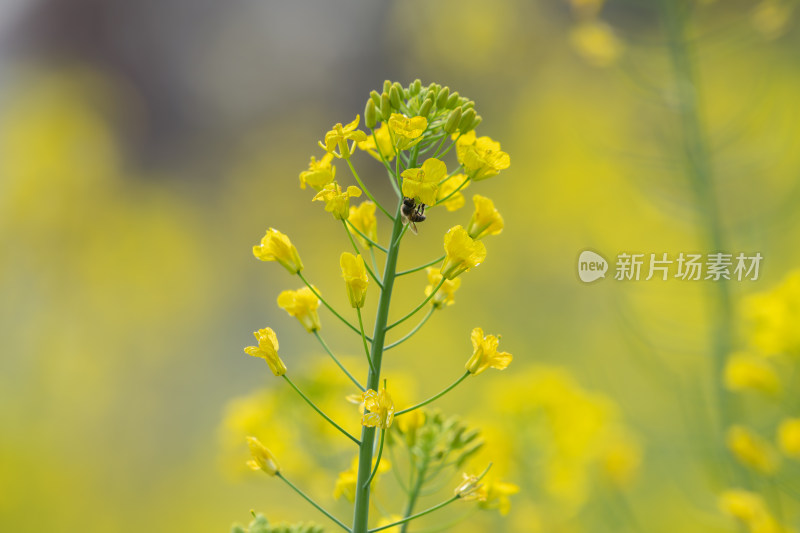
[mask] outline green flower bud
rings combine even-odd
[[[388,94],[391,88],[392,84],[393,83],[389,80],[385,80],[383,84],[383,92]]]
[[[459,98],[459,96],[458,92],[453,92],[455,93],[450,94],[449,98],[447,99],[446,104],[444,107],[450,108],[454,108],[458,102]]]
[[[482,118],[479,114],[473,121],[469,128],[469,130],[473,130],[482,122]]]
[[[445,133],[451,134],[456,131],[460,123],[462,115],[462,110],[460,106],[451,111],[445,124],[444,129]]]
[[[470,130],[468,128],[476,116],[475,110],[473,108],[469,108],[464,111],[461,116],[458,128],[463,134]]]
[[[419,116],[427,117],[432,109],[433,103],[433,98],[427,98],[420,107],[419,112]]]
[[[474,109],[475,102],[470,100],[461,105],[463,111],[465,111],[468,109]]]
[[[401,105],[402,93],[402,89],[398,89],[396,85],[393,85],[390,89],[389,93],[390,103],[394,109],[399,110]]]
[[[374,102],[376,106],[380,107],[380,95],[377,91],[373,90],[370,93],[370,99]]]
[[[410,87],[411,91],[413,95],[420,93],[421,87],[421,81],[420,79],[416,79]]]
[[[383,121],[387,121],[391,115],[392,111],[389,95],[385,92],[381,94],[380,114]]]
[[[371,97],[367,103],[365,109],[365,123],[366,127],[373,130],[378,121],[378,114],[376,106],[374,101]]]
[[[438,93],[436,103],[438,108],[444,108],[449,97],[450,91],[449,87],[445,87]]]

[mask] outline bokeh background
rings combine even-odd
[[[766,475],[738,465],[725,450],[724,425],[746,423],[773,444],[776,421],[800,414],[794,375],[800,325],[800,290],[785,279],[799,266],[800,45],[794,1],[657,2],[609,0],[339,2],[54,0],[4,0],[0,7],[0,528],[4,531],[224,531],[255,509],[276,521],[329,523],[272,478],[245,471],[245,435],[255,433],[279,456],[286,475],[348,521],[350,503],[332,498],[337,473],[350,467],[348,448],[260,364],[242,353],[254,330],[270,325],[279,333],[283,356],[298,381],[339,419],[358,420],[343,399],[347,387],[310,335],[275,305],[277,294],[298,284],[280,267],[255,261],[250,250],[270,225],[289,234],[305,260],[308,277],[334,302],[345,304],[337,257],[349,244],[335,221],[298,186],[298,176],[331,124],[350,121],[384,80],[438,82],[470,97],[484,120],[478,131],[499,141],[512,160],[511,168],[467,191],[467,208],[432,215],[403,252],[401,264],[409,267],[439,255],[444,230],[469,218],[473,191],[490,196],[507,221],[504,233],[488,240],[488,260],[464,277],[455,305],[437,313],[420,334],[385,360],[399,406],[429,396],[457,377],[470,352],[469,331],[477,326],[502,336],[501,348],[515,354],[511,368],[471,379],[437,405],[484,432],[485,447],[472,470],[494,460],[493,474],[520,487],[508,514],[452,506],[440,521],[469,516],[452,531],[732,532],[741,526],[718,508],[718,495],[733,486],[761,493],[776,521],[800,529],[800,466],[786,457],[777,473]],[[617,253],[711,252],[715,242],[731,253],[759,251],[765,258],[758,281],[724,283],[668,281],[580,283],[576,275],[576,256],[588,246],[613,259]],[[723,387],[721,360],[731,351],[759,354],[764,335],[775,341],[765,362],[780,377],[781,389],[732,394]],[[697,146],[685,117],[698,117],[702,153],[710,162],[710,194],[702,195],[688,163]],[[338,353],[357,355],[361,344],[323,311],[324,337]],[[355,161],[380,199],[392,197],[378,163],[360,153]],[[403,279],[395,309],[411,308],[422,296],[425,275]],[[693,63],[688,77],[673,67],[678,40]],[[392,511],[391,475],[384,475],[377,496]],[[425,502],[441,501],[458,479],[453,478]],[[422,530],[440,524],[435,517],[411,529]],[[683,35],[669,24],[682,19]]]

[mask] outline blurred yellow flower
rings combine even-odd
[[[375,215],[376,205],[370,201],[364,201],[357,207],[351,205],[349,212],[348,221],[359,231],[374,242],[377,242],[377,223]],[[372,244],[356,232],[355,235],[365,248],[373,245]]]
[[[253,253],[255,257],[263,261],[277,261],[287,269],[290,273],[295,274],[299,272],[303,269],[303,265],[297,250],[286,235],[273,228],[269,228],[259,244],[253,247]]]
[[[462,191],[470,185],[466,174],[455,174],[439,186],[436,203],[440,203],[450,212],[454,211],[462,207],[465,202]]]
[[[342,190],[338,183],[334,182],[328,184],[313,197],[312,201],[325,201],[325,210],[333,214],[334,218],[338,220],[344,220],[348,218],[349,210],[349,199],[352,197],[361,197],[361,190],[355,186],[348,186],[346,190]]]
[[[349,469],[342,471],[338,474],[334,489],[333,495],[335,499],[339,499],[343,496],[350,502],[354,502],[358,472],[358,455],[352,461]],[[378,480],[378,476],[390,470],[391,468],[391,462],[384,458],[379,465],[375,476],[370,483],[371,487]],[[373,468],[374,468],[377,457],[373,457]]]
[[[785,418],[780,424],[778,428],[777,437],[778,446],[785,455],[796,459],[800,459],[800,418]]]
[[[290,315],[298,319],[305,329],[309,332],[313,332],[319,330],[321,326],[319,316],[317,310],[321,302],[309,287],[303,287],[295,291],[291,290],[286,290],[280,293],[277,300],[278,305]],[[317,288],[313,288],[318,292]]]
[[[460,278],[445,281],[431,300],[434,307],[439,308],[445,305],[454,305],[454,294],[460,286],[461,282]],[[440,269],[434,268],[427,268],[427,274],[428,284],[424,290],[426,297],[430,295],[435,288],[441,283],[442,277]]]
[[[448,230],[444,237],[444,245],[446,256],[440,273],[447,279],[451,280],[471,268],[478,266],[485,260],[486,254],[486,249],[482,242],[473,240],[461,225],[457,225]]]
[[[499,338],[493,335],[484,336],[482,328],[474,328],[471,333],[471,339],[473,347],[473,354],[464,367],[474,375],[478,375],[490,367],[500,370],[505,369],[511,363],[513,356],[506,352],[497,352],[499,342]]]
[[[471,131],[457,138],[456,145],[457,160],[462,164],[473,181],[480,181],[497,175],[500,171],[510,167],[510,156],[501,150],[501,145],[487,136],[476,138],[475,131]]]
[[[358,148],[365,151],[377,160],[381,160],[381,153],[385,160],[390,161],[394,159],[395,155],[395,151],[390,134],[388,126],[384,123],[379,128],[374,131],[377,142],[377,146],[375,140],[372,136],[368,136],[367,139],[358,143]]]
[[[279,473],[280,468],[276,459],[270,451],[255,437],[248,436],[247,440],[252,457],[247,463],[252,470],[262,470],[268,474],[274,476]]]
[[[429,158],[418,168],[411,168],[404,171],[400,174],[403,178],[402,185],[402,191],[404,196],[414,199],[427,205],[433,205],[436,201],[440,181],[446,177],[447,173],[446,165],[443,161],[433,158]]]
[[[619,57],[623,50],[623,45],[610,26],[602,21],[592,19],[581,22],[570,31],[570,41],[575,50],[591,65],[599,67],[606,67],[612,65]]]
[[[454,490],[454,495],[465,501],[477,500],[482,501],[486,499],[486,495],[482,490],[481,492],[482,486],[477,476],[462,473],[462,481]]]
[[[340,257],[340,265],[347,289],[348,296],[352,307],[357,308],[363,307],[365,301],[367,288],[369,280],[363,258],[359,255],[354,255],[345,251]]]
[[[641,447],[635,439],[623,431],[616,431],[602,448],[600,460],[603,472],[611,482],[618,486],[626,486],[633,480],[641,464],[642,458],[642,452]]]
[[[388,127],[393,135],[397,150],[404,150],[413,146],[419,142],[423,133],[427,128],[427,118],[419,116],[410,118],[398,113],[392,113],[388,122]]]
[[[402,520],[403,516],[393,514],[383,518],[378,522],[376,527],[380,527],[387,526]],[[381,530],[385,533],[402,533],[402,525],[398,525],[393,527],[388,528]]]
[[[479,490],[481,497],[478,498],[481,503],[479,503],[479,508],[490,510],[497,509],[501,515],[507,515],[511,507],[511,503],[510,496],[518,493],[520,489],[517,485],[505,482],[489,480],[485,482]]]
[[[724,379],[726,387],[732,391],[754,390],[771,395],[778,394],[781,390],[781,383],[775,371],[770,363],[762,357],[740,351],[729,356],[724,371]]]
[[[786,354],[791,355],[800,355],[800,290],[800,270],[795,270],[790,273],[780,285],[769,291],[752,295],[743,302],[743,314],[750,327],[750,343],[766,355]]]
[[[301,172],[299,176],[300,184],[301,189],[305,189],[307,185],[318,191],[335,179],[336,168],[332,165],[333,155],[327,152],[318,162],[312,155],[309,165],[309,169]]]
[[[245,353],[249,355],[265,359],[270,369],[275,376],[281,376],[285,374],[287,369],[285,365],[278,355],[279,344],[276,334],[271,328],[268,327],[253,333],[258,342],[258,346],[249,346],[244,348]]]
[[[368,427],[378,427],[382,429],[387,429],[391,426],[394,416],[395,408],[391,397],[385,388],[382,388],[377,392],[372,389],[366,390],[362,395],[363,408],[367,411],[362,416],[362,425]]]
[[[502,217],[490,199],[480,195],[473,195],[473,201],[475,206],[475,210],[472,216],[467,229],[468,235],[474,239],[480,239],[488,235],[495,235],[501,233],[504,226],[504,222]]]
[[[718,505],[720,510],[745,524],[751,533],[789,533],[789,531],[781,526],[769,512],[766,504],[760,494],[740,489],[730,489],[725,491],[719,496]]]
[[[319,142],[320,146],[335,157],[348,159],[352,153],[348,141],[353,141],[356,143],[365,141],[367,137],[365,132],[356,129],[361,118],[358,114],[353,121],[345,126],[340,123],[335,124],[334,128],[325,134],[324,144]],[[338,154],[335,150],[337,146],[340,148]]]
[[[740,424],[730,427],[727,433],[727,446],[737,459],[743,464],[763,474],[771,474],[775,472],[779,465],[779,460],[777,455],[771,446],[767,441]]]

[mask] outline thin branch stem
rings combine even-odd
[[[399,272],[395,275],[401,276],[413,273],[442,262],[445,258],[445,255],[443,255],[429,262],[417,267]]]
[[[410,318],[426,305],[429,302],[442,286],[447,279],[443,277],[439,284],[435,287],[433,291],[428,295],[424,301],[413,310],[409,313],[400,319],[386,327],[387,331],[395,327]]]
[[[360,334],[359,329],[342,316],[330,306],[324,298],[320,294],[307,280],[302,274],[301,271],[297,274],[300,278],[305,284],[323,304],[327,308],[338,318],[351,329],[358,334]],[[371,340],[368,336],[368,340],[372,341]]]
[[[375,242],[367,236],[359,229],[352,224],[349,220],[345,222],[373,247],[377,248],[385,253],[388,252],[386,248]]]
[[[353,248],[357,255],[362,255],[358,247],[355,242],[346,222],[343,220],[342,222]],[[382,284],[370,267],[364,261],[365,268],[374,281],[382,288]],[[362,332],[363,335],[363,329]]]
[[[460,384],[460,383],[470,375],[470,371],[466,371],[465,373],[449,386],[440,392],[426,400],[415,405],[411,407],[407,408],[395,413],[395,417],[399,416],[422,407],[440,398]]]
[[[349,158],[345,159],[354,177],[365,193],[368,198],[375,203],[378,207],[390,220],[394,220],[394,218],[375,198],[366,187],[360,178]]]
[[[450,504],[459,499],[459,496],[454,496],[449,499],[441,503],[415,514],[393,523],[368,530],[368,533],[375,533],[382,530],[397,526],[429,514],[442,508]]]
[[[315,336],[328,354],[353,383],[363,392],[367,389],[360,384],[356,378],[352,375],[333,353],[328,346],[324,341],[320,335],[318,331],[314,331]]]
[[[347,437],[360,446],[361,442],[359,440],[344,429],[335,422],[318,407],[300,390],[288,376],[284,374],[283,377],[296,392],[319,414],[333,426]]]
[[[384,347],[384,351],[391,349],[397,346],[412,337],[427,321],[431,316],[436,309],[436,306],[431,306],[430,310],[420,322],[408,333],[400,339]]]
[[[376,474],[378,470],[382,456],[384,446],[386,429],[381,429],[381,435],[376,462],[374,468],[365,483],[365,486],[368,486],[371,482]]]
[[[376,372],[374,367],[370,356],[370,352],[366,338],[364,330],[363,321],[361,312],[361,308],[356,308],[361,334],[362,339],[366,357],[370,368],[372,372]]]
[[[338,519],[336,518],[329,512],[323,508],[292,483],[279,472],[275,474],[304,499],[322,513],[346,531],[351,533],[351,529]]]
[[[468,176],[458,187],[446,196],[438,200],[432,207],[440,205],[447,201],[448,199],[457,193],[468,184],[468,182],[472,180]]]

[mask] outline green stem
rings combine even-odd
[[[368,486],[371,482],[376,474],[378,470],[382,456],[384,446],[386,429],[381,429],[381,435],[377,458],[376,459],[374,468],[365,483],[365,486]]]
[[[433,156],[432,157],[436,158],[440,150],[447,138],[447,135],[444,135],[441,140],[435,151]]]
[[[458,187],[446,196],[438,200],[432,207],[438,206],[445,202],[451,197],[457,193],[468,184],[468,183],[472,179],[469,177],[463,181]]]
[[[434,401],[443,396],[451,390],[457,386],[465,379],[470,375],[470,371],[466,371],[465,373],[449,386],[437,394],[422,402],[411,407],[407,408],[395,413],[395,417],[422,407]]]
[[[347,532],[351,532],[351,529],[342,522],[336,518],[329,512],[323,508],[287,479],[279,472],[275,474],[304,499],[322,513],[341,527]]]
[[[366,388],[360,384],[356,378],[352,375],[333,353],[328,346],[324,341],[320,335],[318,331],[314,331],[315,336],[328,354],[339,367],[347,376],[362,392],[366,390]]]
[[[410,332],[400,339],[384,347],[384,351],[388,350],[397,346],[407,340],[415,334],[427,321],[436,309],[436,306],[431,306],[431,308],[425,316]]]
[[[410,269],[399,272],[395,275],[401,276],[413,273],[442,262],[445,258],[445,255],[442,256],[420,266]]]
[[[381,211],[391,220],[393,220],[392,216],[375,198],[369,191],[363,183],[351,162],[349,158],[345,159],[353,175],[357,182],[364,192],[369,199],[376,204]]]
[[[459,499],[459,496],[454,496],[449,499],[441,503],[418,513],[393,523],[376,528],[370,529],[367,533],[373,533],[403,524],[431,513],[440,509]]]
[[[460,138],[463,134],[464,133],[460,133],[457,138],[453,141],[443,153],[439,155],[440,158],[445,156],[456,144]]]
[[[297,272],[299,277],[312,292],[323,304],[327,308],[340,320],[352,330],[357,333],[360,334],[359,328],[357,328],[346,319],[333,309],[314,287],[308,282],[301,272]],[[368,337],[371,343],[372,339]]]
[[[363,344],[365,350],[365,354],[369,364],[370,370],[374,372],[375,370],[372,361],[370,357],[370,352],[364,331],[363,321],[361,312],[360,308],[356,308]]]
[[[376,149],[380,157],[381,161],[385,167],[389,175],[392,186],[398,196],[402,198],[402,194],[396,182],[393,178],[394,176],[390,166],[387,160],[383,154],[380,148],[374,128],[370,130],[375,143]],[[391,140],[391,134],[390,137]]]
[[[426,472],[429,465],[430,457],[426,455],[420,466],[416,471],[417,475],[416,480],[413,484],[406,506],[403,513],[404,519],[408,518],[412,516],[413,509],[421,493],[422,486],[424,485]],[[401,529],[401,533],[405,533],[407,529],[407,524],[404,524]]]
[[[343,219],[343,225],[345,229],[351,243],[357,255],[361,255],[360,251],[354,240],[352,235],[348,228],[347,224]],[[370,267],[364,261],[365,268],[374,281],[380,286],[382,287],[382,283],[378,279]],[[363,335],[363,329],[362,332]]]
[[[371,245],[370,247],[370,254],[374,271],[378,271],[377,261],[375,256],[374,249]]]
[[[367,387],[373,390],[377,390],[380,382],[380,373],[389,311],[393,287],[395,279],[400,240],[403,229],[401,215],[402,200],[399,199],[397,207],[384,269],[383,284],[376,314],[371,352],[374,371],[371,367],[368,374]],[[354,512],[353,533],[365,533],[368,528],[369,502],[370,486],[364,484],[372,469],[373,448],[376,428],[368,427],[362,427],[362,433],[358,464],[358,473],[354,503]]]
[[[360,230],[356,227],[347,219],[347,224],[354,230],[363,238],[373,247],[377,248],[385,253],[388,252],[386,248],[375,242],[367,236]]]
[[[334,427],[358,445],[362,444],[359,440],[344,429],[335,422],[311,401],[291,380],[288,376],[284,374],[283,377],[296,392],[319,414]]]
[[[444,277],[443,277],[439,284],[435,288],[426,298],[422,303],[409,313],[400,319],[385,328],[387,331],[395,327],[410,318],[426,305],[429,302],[442,286],[446,280]]]

